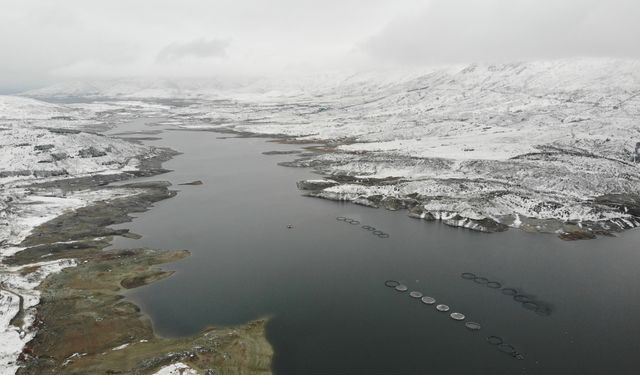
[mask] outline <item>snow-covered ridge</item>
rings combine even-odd
[[[605,227],[623,222],[627,228],[636,226],[632,208],[614,202],[596,203],[595,198],[611,194],[632,197],[630,204],[640,206],[640,172],[636,150],[640,140],[640,62],[629,60],[593,59],[566,60],[494,65],[482,64],[405,72],[364,73],[319,81],[308,80],[285,86],[278,97],[274,90],[252,96],[229,94],[230,102],[202,103],[174,110],[181,116],[184,127],[191,127],[187,114],[195,121],[212,123],[212,127],[226,126],[239,131],[289,137],[304,141],[330,142],[338,145],[336,151],[300,161],[299,165],[314,166],[325,174],[375,178],[397,177],[401,181],[391,186],[384,184],[378,186],[353,184],[328,187],[321,195],[362,202],[369,195],[385,195],[402,199],[411,194],[418,194],[425,210],[463,213],[525,228],[515,217],[568,222],[599,222]]]
[[[165,124],[198,130],[230,128],[236,131],[293,138],[306,142],[327,142],[336,147],[330,152],[300,160],[293,165],[311,166],[328,175],[356,177],[347,183],[328,184],[317,196],[369,204],[380,196],[387,201],[412,199],[435,219],[442,212],[450,212],[470,220],[489,220],[514,227],[537,230],[545,227],[538,220],[553,220],[564,223],[597,223],[602,229],[636,226],[640,192],[637,148],[640,134],[640,62],[632,60],[598,59],[565,59],[565,60],[420,68],[404,71],[339,72],[299,77],[273,77],[226,84],[217,81],[119,80],[90,83],[96,90],[88,96],[191,98],[185,105],[170,106]],[[40,92],[77,95],[78,84],[67,89],[63,85]],[[565,227],[556,225],[542,230],[562,231]],[[380,179],[396,178],[397,182],[389,184]]]
[[[48,275],[75,265],[74,259],[67,259],[30,264],[18,267],[9,267],[2,262],[4,258],[22,250],[19,245],[37,226],[70,210],[74,210],[92,203],[135,194],[134,190],[124,189],[89,190],[70,192],[49,188],[37,188],[28,185],[50,179],[69,178],[97,174],[108,174],[136,170],[140,164],[141,159],[157,155],[154,149],[86,131],[85,126],[100,124],[95,114],[116,111],[121,115],[134,106],[139,107],[141,103],[107,103],[86,105],[82,108],[52,104],[32,99],[0,95],[0,374],[14,374],[18,367],[16,361],[24,345],[34,337],[35,331],[31,328],[40,295],[36,289]],[[18,314],[22,314],[17,326],[12,324],[12,319]],[[158,110],[159,106],[153,106],[152,111]]]
[[[69,108],[24,97],[0,95],[0,120],[50,119],[61,116],[67,116],[75,114],[78,111]]]

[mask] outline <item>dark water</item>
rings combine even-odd
[[[267,336],[275,349],[274,370],[276,374],[615,374],[638,374],[636,357],[640,349],[640,232],[633,231],[616,238],[566,243],[551,235],[529,234],[517,230],[488,235],[407,218],[406,212],[395,212],[302,197],[294,182],[312,176],[308,170],[280,167],[275,164],[293,156],[263,156],[260,152],[297,148],[256,139],[217,139],[221,134],[206,132],[166,131],[163,140],[149,143],[169,147],[184,153],[164,165],[176,171],[156,178],[177,184],[202,179],[203,186],[175,186],[180,192],[177,197],[160,203],[125,227],[144,236],[141,240],[117,239],[114,246],[190,249],[194,255],[168,267],[178,271],[173,277],[129,294],[151,316],[159,334],[169,336],[194,334],[207,325],[232,325],[271,315]],[[401,280],[411,288],[431,296],[483,326],[475,333],[431,307],[384,286],[385,279]],[[462,272],[472,272],[524,292],[552,309],[549,316],[537,315],[501,292],[461,278]],[[513,359],[485,341],[488,335],[498,335],[526,356],[524,360]],[[389,233],[392,237],[383,240],[356,226],[336,221],[336,216],[348,216]],[[128,126],[141,128],[141,120]]]

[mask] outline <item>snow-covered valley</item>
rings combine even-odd
[[[234,84],[215,81],[117,80],[61,85],[25,93],[34,97],[59,97],[72,96],[146,101],[167,104],[165,125],[197,130],[217,130],[270,136],[291,141],[326,144],[325,152],[306,156],[289,165],[311,166],[328,177],[351,177],[338,184],[313,191],[309,195],[377,206],[383,201],[388,208],[408,207],[423,218],[457,218],[449,223],[490,231],[512,227],[545,232],[572,233],[587,238],[637,226],[640,128],[640,62],[631,60],[597,59],[572,59],[496,65],[483,64],[347,74],[337,73],[305,77],[260,79]],[[477,225],[482,220],[492,226]]]
[[[191,98],[191,105],[170,108],[168,124],[196,130],[229,130],[283,138],[290,141],[326,144],[325,152],[304,157],[288,165],[311,166],[321,173],[342,182],[310,191],[309,195],[389,208],[408,207],[418,217],[444,219],[448,224],[486,231],[517,227],[527,230],[559,233],[567,238],[591,238],[598,234],[609,234],[638,225],[640,182],[638,146],[640,141],[640,63],[636,61],[599,59],[572,59],[555,61],[496,65],[481,64],[423,69],[406,72],[385,72],[332,75],[283,80],[263,80],[237,88],[179,90],[184,98]],[[149,90],[142,88],[124,95],[136,97]]]
[[[256,80],[231,85],[216,81],[179,83],[166,80],[118,80],[58,85],[13,96],[0,96],[0,367],[13,374],[23,346],[34,337],[33,323],[39,298],[38,285],[50,274],[76,265],[74,259],[46,260],[20,267],[5,265],[2,260],[24,249],[19,245],[36,227],[64,213],[98,202],[130,196],[137,192],[126,188],[62,190],[39,183],[139,171],[142,161],[161,155],[161,150],[103,134],[110,126],[138,117],[155,117],[164,127],[269,137],[282,141],[309,145],[308,151],[283,165],[314,168],[323,178],[298,182],[299,189],[310,196],[396,210],[408,208],[410,216],[424,220],[441,220],[446,224],[489,233],[514,227],[533,232],[557,233],[564,239],[592,238],[640,226],[640,61],[579,59],[546,62],[460,66],[394,71]],[[38,99],[49,99],[65,100],[65,104],[53,104]]]

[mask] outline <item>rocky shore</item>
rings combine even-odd
[[[264,335],[264,320],[235,328],[209,328],[194,337],[171,339],[156,337],[150,322],[133,303],[125,300],[121,294],[124,290],[143,286],[170,276],[172,272],[161,270],[160,265],[180,260],[190,254],[185,249],[176,251],[144,249],[103,250],[109,244],[111,235],[127,235],[126,230],[108,229],[109,225],[130,221],[129,213],[147,210],[154,202],[174,196],[165,182],[131,184],[121,186],[136,192],[128,196],[94,204],[60,216],[38,227],[21,244],[25,249],[6,259],[5,264],[18,268],[26,275],[38,271],[37,262],[45,257],[49,261],[73,260],[75,265],[46,278],[40,286],[41,296],[32,328],[37,331],[36,335],[22,350],[18,358],[19,374],[55,373],[60,374],[140,374],[153,373],[165,366],[180,362],[201,373],[240,374],[270,374],[271,348]]]
[[[137,117],[157,114],[164,107],[140,102],[104,105],[90,104],[81,110],[21,98],[0,97],[0,130],[4,135],[0,142],[0,293],[0,374],[162,374],[171,372],[209,374],[270,374],[272,350],[264,334],[265,319],[238,327],[208,328],[196,336],[172,339],[155,336],[150,320],[136,306],[123,297],[124,291],[160,281],[173,273],[162,269],[162,264],[178,261],[190,254],[187,250],[127,249],[107,249],[113,236],[138,237],[125,229],[113,229],[111,225],[131,221],[131,213],[147,211],[155,202],[172,197],[176,194],[166,182],[125,183],[132,178],[153,176],[166,172],[161,163],[177,155],[173,150],[144,146],[136,139],[127,140],[103,135],[109,124],[129,121]]]

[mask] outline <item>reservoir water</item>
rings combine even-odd
[[[152,318],[157,333],[166,336],[189,336],[210,325],[234,325],[269,316],[268,337],[275,351],[273,370],[278,375],[377,374],[634,374],[638,372],[636,357],[640,343],[640,231],[630,231],[617,237],[567,243],[552,235],[530,234],[515,229],[500,234],[483,234],[410,218],[403,213],[305,197],[296,189],[296,180],[319,177],[309,170],[277,166],[277,162],[291,160],[295,155],[265,156],[264,151],[300,149],[297,145],[282,145],[258,138],[221,139],[221,133],[167,130],[145,144],[169,147],[183,153],[163,165],[174,171],[152,179],[170,181],[179,192],[176,197],[159,203],[123,227],[144,236],[138,240],[117,237],[113,247],[146,247],[191,250],[192,256],[164,267],[178,271],[172,277],[127,294]],[[409,291],[419,291],[452,308],[446,313],[409,296]],[[163,129],[140,120],[117,127],[117,131]],[[385,286],[385,280],[398,280],[409,287],[404,293]],[[389,238],[378,238],[360,226],[368,224],[389,234]],[[466,320],[481,324],[479,332],[465,329]],[[335,217],[348,217],[361,221],[358,226],[339,221]],[[461,322],[449,318],[451,312],[461,312],[467,317]],[[491,345],[487,336],[499,336],[505,345]],[[510,344],[525,359],[517,359],[503,351],[511,351]],[[518,302],[504,288],[515,288],[520,298]],[[204,185],[194,186],[177,185],[200,179]],[[460,276],[464,272],[478,276],[472,281]]]

